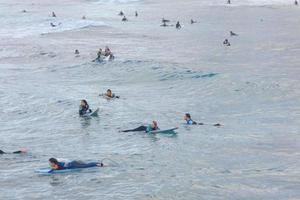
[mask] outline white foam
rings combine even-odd
[[[0,31],[0,37],[3,38],[9,37],[12,38],[22,38],[28,36],[43,34],[73,30],[81,29],[90,27],[105,26],[105,23],[104,23],[100,21],[84,20],[80,20],[66,19],[61,20],[50,18],[45,19],[41,20],[31,19],[33,18],[21,19],[22,20],[18,19],[13,20],[12,17],[10,22],[8,21],[3,24],[2,23],[2,28]],[[52,23],[57,26],[53,27],[49,24]]]

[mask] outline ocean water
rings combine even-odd
[[[109,0],[17,1],[0,0],[0,135],[0,149],[9,152],[26,147],[29,153],[20,155],[8,154],[0,156],[0,199],[137,199],[141,200],[158,199],[190,200],[195,199],[248,199],[293,200],[300,199],[300,137],[299,133],[300,115],[300,89],[299,67],[300,39],[299,8],[293,5],[293,1],[234,1],[228,6],[225,1],[188,0],[184,1],[157,0]],[[35,169],[48,167],[49,157],[88,160],[104,160],[110,167],[71,173],[42,176],[35,173]],[[120,130],[132,128],[148,123],[157,119],[160,128],[179,127],[175,135],[151,135],[144,133],[119,133]],[[78,107],[81,99],[86,99],[92,109],[100,108],[99,117],[87,119],[78,117]],[[107,44],[117,57],[113,62],[93,63],[97,49],[106,47]],[[194,120],[207,124],[202,126],[185,126],[183,117],[188,111]],[[122,98],[109,101],[98,96],[109,88]],[[159,27],[163,17],[171,20],[171,25],[179,20],[183,29],[177,30],[173,27]],[[117,14],[121,9],[130,20],[123,24]],[[226,37],[232,45],[226,48],[221,44]],[[229,31],[235,31],[239,36],[230,38]],[[80,51],[80,57],[74,57],[75,48]],[[199,22],[192,25],[188,24],[191,18]],[[49,26],[50,22],[61,25],[55,28]],[[213,123],[222,123],[221,128],[213,127]],[[57,14],[56,18],[51,17],[52,10]],[[135,10],[140,14],[134,18]]]

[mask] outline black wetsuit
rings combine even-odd
[[[85,115],[87,113],[93,112],[91,111],[93,110],[89,109],[89,105],[85,105],[87,106],[80,106],[79,111],[79,115]]]
[[[23,152],[21,151],[15,151],[11,153],[15,154],[19,154]],[[0,149],[0,154],[8,154],[8,153],[1,150]]]
[[[134,132],[147,131],[147,127],[145,126],[140,126],[134,129],[132,129],[121,131],[124,132]]]

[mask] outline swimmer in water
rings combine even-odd
[[[297,5],[298,5],[298,2],[299,1],[295,0],[294,4]]]
[[[138,13],[139,12],[135,11],[135,17],[138,17]]]
[[[82,19],[85,20],[86,20],[86,16],[82,16]]]
[[[120,131],[123,132],[139,132],[143,131],[147,133],[151,131],[158,130],[159,130],[158,125],[156,121],[153,121],[152,124],[145,126],[143,125],[138,127],[134,129]]]
[[[178,20],[176,24],[176,29],[181,29],[181,26]]]
[[[56,17],[56,15],[53,11],[52,13],[52,17]]]
[[[50,158],[49,160],[49,164],[52,170],[56,170],[73,169],[85,168],[96,167],[104,167],[103,163],[99,162],[89,162],[87,163],[80,161],[75,160],[70,162],[60,162],[55,158]]]
[[[117,96],[113,93],[112,93],[111,89],[108,89],[106,93],[105,94],[101,94],[98,96],[102,96],[110,99],[113,98],[119,98],[121,97]]]
[[[191,115],[188,113],[186,113],[184,117],[184,119],[188,125],[197,125],[197,122],[196,122],[191,119]]]
[[[227,46],[231,46],[231,45],[228,40],[229,39],[225,39],[223,42],[223,45]]]
[[[128,21],[128,20],[125,15],[122,19],[123,22]]]
[[[23,150],[25,149],[21,150],[20,150],[12,152],[5,152],[1,150],[0,151],[0,155],[3,154],[18,154],[27,153],[27,150]]]
[[[74,53],[74,54],[79,55],[80,54],[78,49],[76,49]]]
[[[124,16],[124,15],[123,11],[120,11],[118,15],[123,16]]]
[[[192,19],[191,19],[190,23],[192,24],[197,23],[197,22]]]
[[[231,0],[228,0],[227,3],[227,4],[231,4]]]
[[[80,116],[84,115],[88,113],[91,113],[92,111],[93,110],[89,109],[89,106],[86,100],[81,100],[79,110],[79,114]]]

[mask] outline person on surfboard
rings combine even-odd
[[[184,117],[184,121],[185,120],[187,125],[206,125],[203,123],[198,123],[193,120],[192,119],[190,114],[188,113],[186,113]],[[218,127],[223,126],[219,123],[215,123],[217,124],[213,124],[213,126]]]
[[[153,121],[152,124],[148,125],[149,126],[145,126],[143,125],[138,127],[134,129],[124,130],[120,132],[136,132],[145,131],[147,133],[152,131],[159,130],[159,129],[158,125],[156,121]]]
[[[86,163],[82,161],[75,160],[70,162],[60,162],[55,158],[50,158],[49,160],[49,164],[52,170],[56,170],[73,169],[83,168],[98,167],[102,167],[104,166],[103,163],[99,162],[92,162]]]
[[[79,110],[79,114],[80,116],[84,115],[88,113],[91,113],[92,111],[93,110],[89,109],[89,106],[86,100],[82,99],[84,100],[81,100]]]

